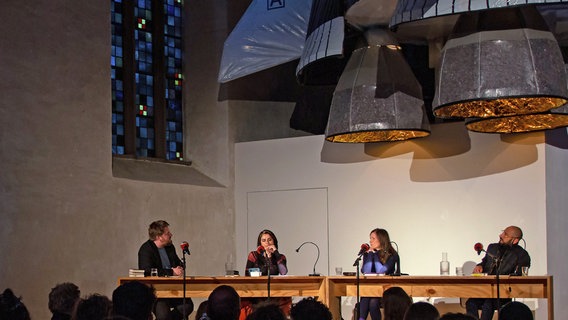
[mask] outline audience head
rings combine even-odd
[[[58,284],[50,291],[48,299],[48,307],[51,313],[55,315],[67,315],[70,317],[73,311],[75,304],[80,298],[80,290],[75,284],[68,282]]]
[[[407,310],[404,317],[404,320],[439,320],[440,315],[437,309],[431,304],[427,302],[421,302],[417,302],[412,304]]]
[[[254,311],[246,317],[246,320],[285,320],[286,317],[278,305],[274,303],[269,301],[265,301],[258,304],[254,307]]]
[[[392,287],[383,292],[383,304],[384,308],[385,320],[402,320],[404,317],[406,311],[412,303],[412,299],[408,295],[402,288],[398,287]]]
[[[3,292],[0,296],[0,320],[29,320],[31,319],[28,311],[26,307],[22,302],[20,297],[16,297],[11,289],[7,288]]]
[[[104,320],[111,315],[112,307],[112,303],[106,296],[98,294],[92,294],[86,298],[80,299],[75,306],[71,319],[74,320]]]
[[[471,315],[463,313],[446,313],[439,318],[439,320],[475,320],[478,319]]]
[[[332,315],[330,311],[327,306],[311,297],[305,298],[293,305],[290,311],[290,315],[291,319],[296,320],[332,320]]]
[[[113,315],[126,317],[132,320],[147,320],[152,318],[152,310],[155,300],[156,300],[155,289],[139,281],[133,281],[122,284],[113,291],[112,299],[113,307]]]
[[[520,302],[513,301],[506,304],[502,308],[499,313],[499,320],[533,320],[533,316],[532,312],[528,306]]]
[[[200,320],[203,316],[203,320],[204,320],[208,319],[207,312],[208,300],[204,300],[206,301],[201,302],[197,309],[195,317],[196,320]],[[204,316],[205,314],[205,318]]]
[[[214,289],[208,297],[207,314],[211,320],[235,320],[239,318],[240,312],[240,297],[233,287],[226,285],[221,285]]]

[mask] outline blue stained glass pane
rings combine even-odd
[[[120,154],[124,154],[124,147],[120,146],[117,146],[117,153]]]
[[[135,92],[134,99],[137,106],[143,105],[142,110],[137,110],[138,114],[135,118],[138,136],[135,140],[138,155],[145,156],[155,156],[155,147],[153,83],[153,52],[152,41],[153,37],[152,0],[135,0],[134,14],[136,19],[134,27],[135,48],[134,52],[135,62]],[[166,78],[161,78],[156,81],[165,81],[166,106],[170,111],[166,111],[167,129],[165,133],[166,139],[166,157],[170,159],[182,158],[176,154],[181,153],[183,144],[181,101],[181,90],[183,77],[179,76],[182,65],[181,17],[182,9],[181,1],[173,0],[166,0],[161,14],[165,14],[164,33],[170,36],[164,38],[166,45],[164,46],[165,62],[164,66],[168,72]],[[122,0],[111,0],[112,43],[111,50],[111,68],[113,108],[112,117],[113,126],[112,130],[113,152],[124,152],[124,85],[122,68],[123,64],[123,27]]]

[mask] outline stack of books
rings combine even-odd
[[[129,269],[129,277],[144,277],[144,270],[136,269]]]

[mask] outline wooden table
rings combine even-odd
[[[228,285],[233,287],[238,293],[240,297],[268,297],[267,276],[255,277],[246,277],[242,276],[230,277],[221,276],[217,277],[197,276],[190,276],[186,278],[186,297],[202,297],[207,298],[212,290],[221,285]],[[270,297],[310,296],[315,297],[324,303],[327,294],[325,277],[319,276],[271,276],[270,281]],[[156,290],[157,297],[162,298],[179,298],[183,297],[183,279],[180,277],[147,277],[141,278],[129,277],[127,278],[119,278],[119,285],[129,281],[139,281],[153,285]]]
[[[412,297],[449,297],[468,298],[472,297],[487,298],[497,298],[496,276],[403,276],[371,276],[367,277],[361,276],[359,286],[360,296],[381,296],[386,289],[396,286],[401,287]],[[553,307],[553,289],[552,276],[500,276],[500,298],[543,298],[548,300],[548,319],[553,320],[554,316]],[[327,294],[325,302],[333,313],[335,319],[341,319],[340,310],[340,296],[357,296],[356,276],[329,276],[327,280]]]
[[[495,276],[485,276],[481,277],[469,276],[371,276],[367,277],[361,276],[360,281],[360,296],[381,296],[386,289],[395,286],[402,287],[411,297],[453,297],[466,298],[473,297],[496,298],[497,294]],[[272,276],[271,280],[270,297],[312,296],[325,303],[330,309],[335,319],[341,319],[340,308],[340,296],[357,296],[356,276]],[[211,291],[219,285],[229,285],[235,288],[241,297],[268,297],[267,277],[246,277],[242,276],[228,277],[188,276],[186,280],[186,297],[198,297],[207,298]],[[548,300],[548,320],[554,320],[552,276],[500,276],[500,298],[543,298]],[[118,279],[118,285],[130,281],[140,281],[154,286],[158,298],[183,298],[183,279],[179,277],[146,277],[142,278],[128,277]]]

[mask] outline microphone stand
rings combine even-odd
[[[303,245],[308,243],[314,245],[317,249],[317,257],[314,264],[313,269],[313,273],[308,275],[311,276],[320,276],[320,274],[316,273],[316,265],[319,259],[320,255],[320,250],[318,246],[313,242],[309,242],[309,241],[301,244],[296,250],[296,252],[299,252],[300,249]]]
[[[265,252],[265,259],[267,263],[267,301],[271,300],[270,299],[270,289],[271,271],[271,260]]]
[[[356,319],[359,319],[360,315],[360,261],[364,253],[361,253],[357,258],[354,263],[353,266],[357,267],[356,268],[356,304],[357,308],[356,313]]]
[[[186,258],[185,256],[186,252],[187,251],[183,250],[182,257],[183,277],[183,310],[182,315],[183,313],[183,318],[181,319],[185,320],[187,319],[186,310]]]
[[[499,273],[500,275],[500,269],[503,258],[508,250],[509,249],[508,247],[504,247],[504,249],[495,260],[496,268],[496,277],[497,297],[497,308],[498,318],[500,314],[501,303],[500,298],[500,278]]]
[[[497,312],[499,318],[500,312],[501,303],[500,300],[500,270],[502,259],[506,251],[505,249],[501,254],[497,256],[488,252],[487,251],[482,249],[481,251],[483,251],[488,255],[493,258],[493,265],[492,269],[495,270],[496,281],[497,299]]]

